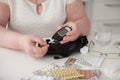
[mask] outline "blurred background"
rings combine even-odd
[[[92,26],[91,33],[92,33],[94,29],[92,28],[99,28],[97,29],[102,28],[108,28],[112,30],[112,34],[120,34],[120,0],[83,0],[83,2],[85,6],[87,14],[91,22],[91,28]]]

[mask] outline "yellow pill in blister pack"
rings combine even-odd
[[[81,74],[80,73],[76,71],[74,67],[63,67],[65,68],[54,69],[52,72],[52,74],[56,77],[58,77],[62,79],[63,80],[67,80],[81,77]]]

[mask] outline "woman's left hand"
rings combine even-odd
[[[80,35],[80,29],[77,25],[76,23],[72,22],[68,22],[64,24],[60,26],[59,26],[57,30],[58,30],[66,26],[68,26],[72,28],[72,31],[66,33],[66,35],[61,42],[61,44],[67,43],[67,42],[76,40]]]

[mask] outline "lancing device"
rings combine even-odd
[[[46,43],[51,44],[53,44],[60,43],[61,39],[62,41],[65,35],[66,37],[66,33],[71,31],[73,29],[71,27],[67,26],[64,27],[59,30],[53,35],[51,40],[48,42]],[[35,44],[37,45],[35,46],[40,47],[40,44],[38,43]]]

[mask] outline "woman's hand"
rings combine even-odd
[[[28,35],[22,35],[24,36],[20,37],[19,42],[19,44],[22,50],[23,50],[27,53],[32,56],[36,57],[40,58],[38,57],[42,57],[47,53],[49,45],[44,42],[42,38],[34,36]],[[39,47],[36,46],[36,43],[40,43],[41,46]]]
[[[68,26],[72,28],[72,31],[68,32],[61,42],[61,44],[67,43],[67,42],[76,40],[80,35],[80,30],[76,23],[71,22],[67,22],[66,24],[59,26],[57,30],[61,29],[63,27]]]

